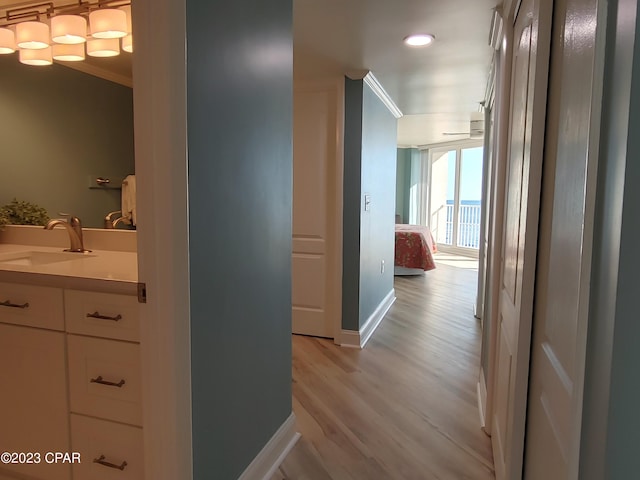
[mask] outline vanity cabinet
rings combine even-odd
[[[73,465],[73,480],[100,480],[104,479],[139,480],[144,479],[141,379],[138,305],[136,297],[132,296],[74,290],[64,290],[65,323],[67,334],[67,369],[69,377],[69,401],[71,416],[71,441],[73,451],[79,451],[85,461]]]
[[[144,472],[138,304],[136,296],[16,284],[0,283],[0,386],[0,451],[33,452],[80,452],[81,462],[72,464],[6,465],[0,463],[0,479],[59,480],[144,480]]]
[[[65,357],[65,333],[7,324],[0,324],[0,444],[0,452],[37,452],[43,455],[47,452],[55,451],[70,452],[69,433],[69,416],[67,402],[67,377]],[[72,468],[67,464],[46,464],[43,458],[40,464],[0,464],[0,477],[13,473],[44,480],[70,480]],[[4,309],[0,313],[0,320],[5,320]]]

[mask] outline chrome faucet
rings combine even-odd
[[[50,220],[44,228],[47,230],[53,230],[54,226],[61,225],[66,228],[70,241],[70,248],[64,250],[70,252],[83,253],[91,251],[85,249],[83,243],[82,225],[80,219],[74,216],[69,216],[68,221],[58,219]]]

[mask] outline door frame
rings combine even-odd
[[[140,304],[141,332],[141,353],[145,478],[157,480],[193,480],[191,416],[191,378],[188,202],[186,99],[186,0],[136,0],[132,5],[136,45],[132,58],[134,81],[134,128],[139,220],[137,235],[138,241],[138,279],[146,284],[147,299],[145,304]]]
[[[480,364],[479,381],[479,402],[481,414],[484,418],[484,431],[490,436],[492,432],[493,418],[494,383],[496,364],[497,341],[496,326],[499,320],[499,307],[501,276],[500,272],[503,244],[505,197],[506,175],[506,158],[508,154],[508,132],[510,117],[511,73],[513,42],[513,23],[507,19],[513,15],[514,1],[507,0],[504,11],[500,12],[503,17],[502,37],[499,41],[500,47],[496,56],[496,84],[495,88],[496,96],[494,105],[495,121],[493,130],[494,158],[490,189],[491,195],[489,210],[489,241],[484,309],[483,328],[490,328],[489,342],[481,347],[488,350],[487,372]]]
[[[455,150],[456,152],[456,168],[455,193],[454,198],[459,198],[459,191],[461,171],[460,167],[462,162],[461,151],[465,149],[481,147],[485,144],[483,139],[465,139],[455,142],[446,143],[446,146],[436,146],[429,148],[426,157],[426,165],[423,159],[422,166],[422,176],[424,188],[419,196],[421,201],[424,206],[420,216],[421,222],[430,228],[431,214],[431,191],[432,169],[435,154],[440,154]],[[452,234],[454,236],[452,245],[444,245],[438,244],[438,250],[443,252],[452,253],[464,256],[478,258],[479,254],[479,250],[456,246],[457,240],[456,236]],[[457,232],[458,213],[454,207],[453,222],[454,226],[453,233]],[[483,197],[482,204],[486,201]],[[483,162],[487,159],[483,158]]]

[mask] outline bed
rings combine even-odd
[[[395,246],[394,275],[420,275],[429,270],[435,269],[435,265],[433,254],[437,251],[436,246],[431,233],[428,227],[417,225],[395,224]]]

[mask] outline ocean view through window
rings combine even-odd
[[[480,232],[482,205],[482,184],[483,146],[466,147],[434,152],[431,157],[430,193],[429,197],[430,227],[437,243],[442,246],[447,246],[477,250],[480,243]]]

